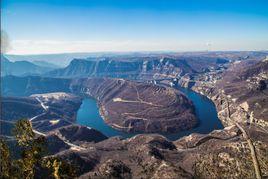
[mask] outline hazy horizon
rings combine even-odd
[[[105,55],[129,55],[138,53],[143,55],[144,54],[175,54],[194,53],[209,53],[234,52],[268,52],[268,48],[267,50],[199,50],[193,51],[195,50],[190,51],[184,50],[186,51],[167,51],[169,50],[163,51],[121,51],[104,51],[88,52],[84,51],[80,52],[65,52],[47,53],[21,54],[5,53],[1,53],[1,54],[9,56],[36,56],[57,55],[80,54]]]

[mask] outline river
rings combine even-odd
[[[160,133],[171,140],[176,140],[184,136],[188,135],[192,133],[199,133],[206,134],[216,129],[222,129],[223,126],[217,116],[217,112],[214,103],[208,98],[193,91],[192,90],[180,87],[176,87],[181,91],[194,103],[195,107],[195,111],[199,122],[198,126],[194,128],[189,130],[171,134],[166,134]],[[131,133],[131,134],[119,131],[107,125],[104,121],[100,115],[97,103],[95,99],[89,98],[85,98],[82,103],[78,111],[77,116],[77,123],[81,125],[87,126],[95,129],[101,132],[105,135],[109,137],[116,136],[122,136],[123,138],[127,138],[135,135],[138,133]]]

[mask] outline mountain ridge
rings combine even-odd
[[[5,57],[1,55],[1,76],[12,75],[19,76],[36,75],[40,75],[49,71],[53,70],[53,68],[49,67],[40,66],[35,64],[28,61],[18,61],[12,62]]]

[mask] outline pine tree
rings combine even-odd
[[[31,179],[35,177],[37,170],[40,173],[44,172],[46,174],[42,178],[53,178],[57,179],[66,178],[72,178],[76,177],[76,173],[74,167],[70,164],[59,158],[55,157],[44,157],[46,152],[46,140],[44,136],[36,137],[33,131],[31,123],[27,119],[23,119],[16,122],[13,132],[20,149],[21,153],[21,157],[18,159],[13,159],[10,155],[10,151],[7,145],[4,140],[0,139],[0,149],[1,155],[0,160],[1,168],[0,179],[7,179],[11,178],[18,179]]]
[[[11,163],[10,158],[10,154],[9,149],[7,145],[4,141],[5,140],[0,139],[0,155],[1,153],[0,160],[0,178],[10,178],[10,167]]]

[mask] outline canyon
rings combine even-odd
[[[101,60],[95,59],[75,59],[65,68],[49,72],[40,77],[21,77],[7,76],[2,79],[2,93],[6,96],[14,96],[3,98],[4,106],[25,105],[25,109],[14,113],[5,113],[6,117],[0,121],[12,120],[16,116],[25,116],[33,121],[33,128],[39,132],[39,135],[45,135],[49,142],[50,154],[66,159],[74,165],[81,166],[78,172],[80,178],[241,178],[255,178],[258,172],[264,177],[268,176],[267,106],[267,87],[268,81],[267,70],[267,52],[218,52],[213,53],[202,53],[162,56],[136,57],[114,57]],[[120,130],[131,132],[143,131],[148,132],[170,132],[192,128],[196,126],[198,121],[194,115],[194,106],[184,95],[173,87],[178,85],[186,87],[211,99],[217,108],[218,116],[225,128],[205,134],[199,134],[195,133],[171,142],[160,134],[141,134],[125,139],[118,137],[112,137],[108,139],[101,133],[93,129],[74,124],[74,117],[83,97],[94,97],[99,103],[100,111],[106,123]],[[44,122],[39,115],[51,110],[51,115],[59,114],[61,116],[49,117]],[[56,126],[65,121],[70,123],[64,125]],[[24,114],[30,108],[31,112]],[[127,116],[120,116],[126,112]],[[134,117],[128,113],[135,113]]]

